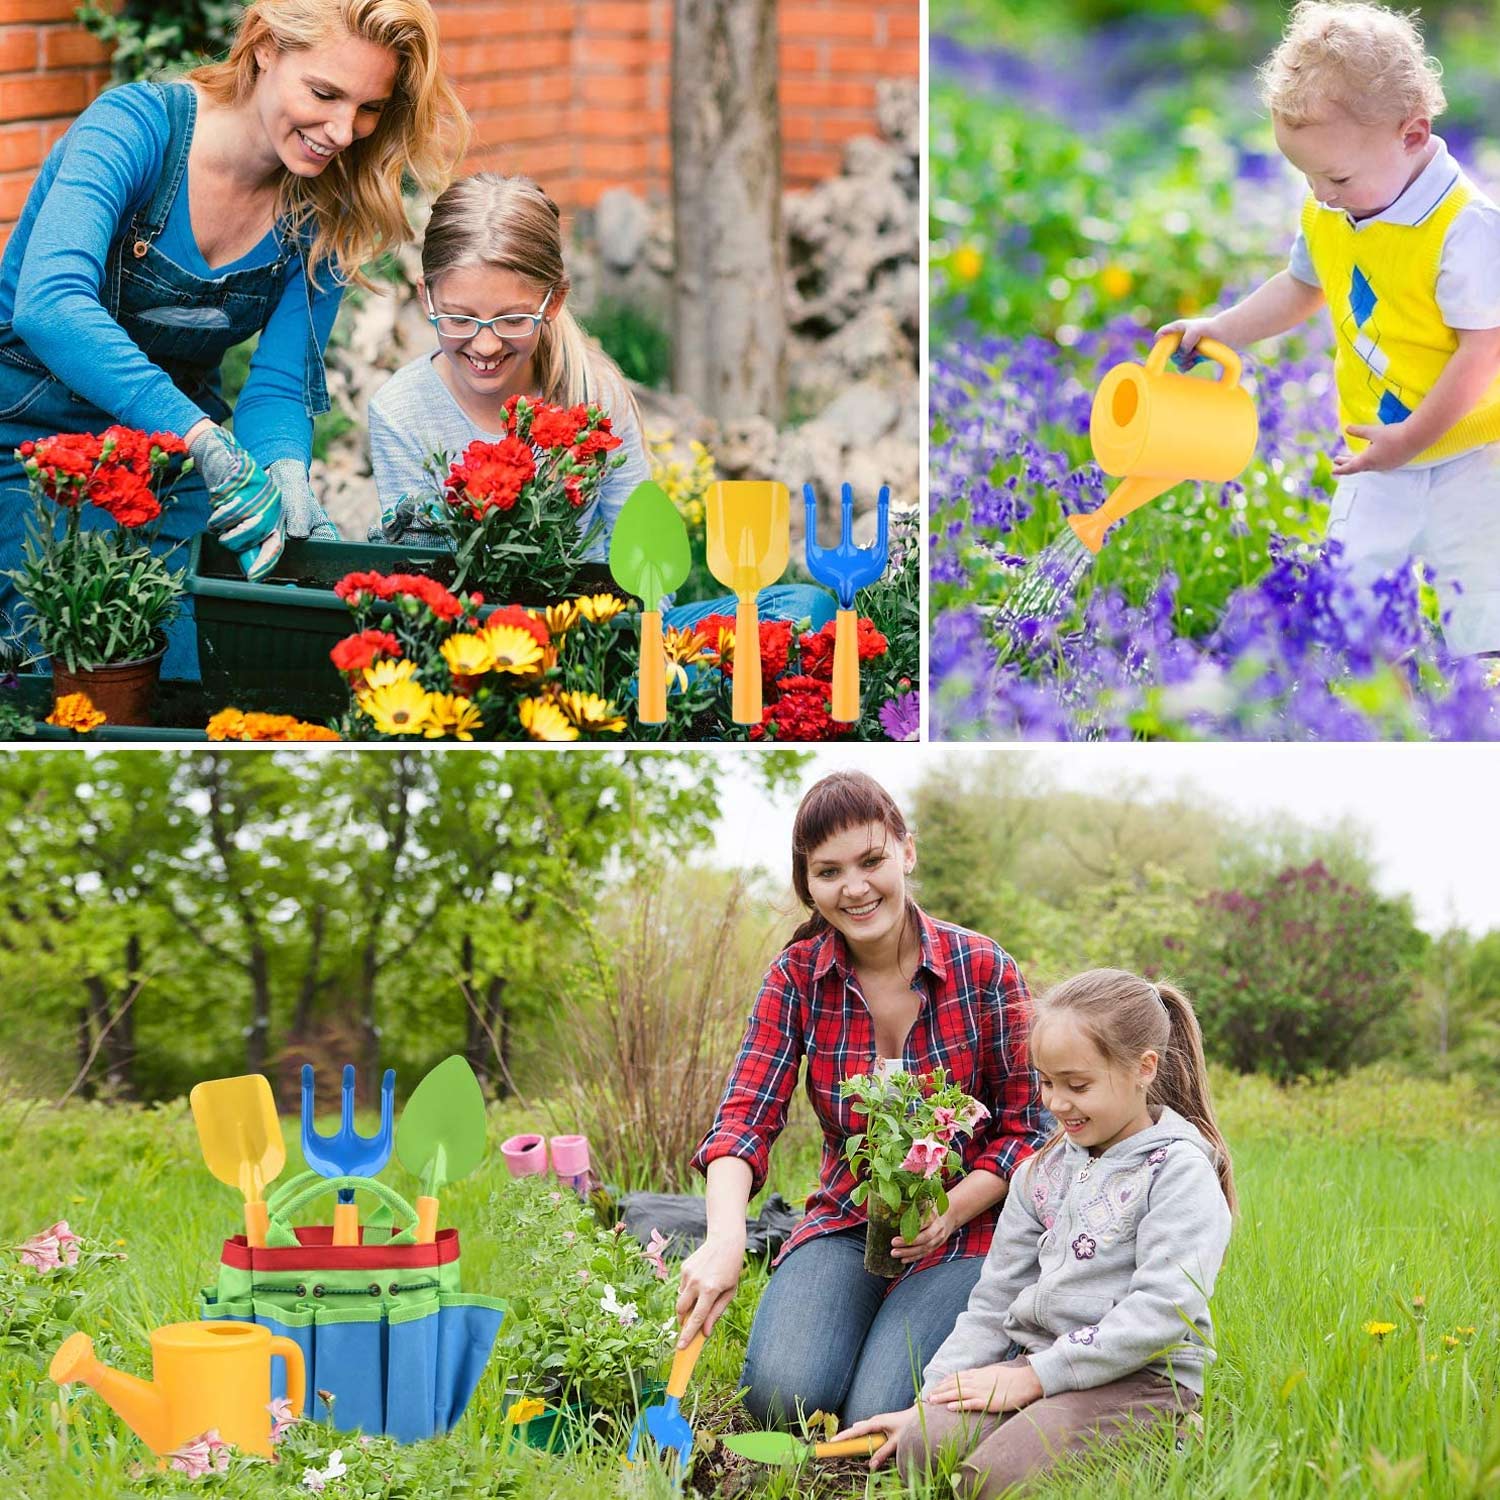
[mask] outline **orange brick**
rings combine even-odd
[[[9,22],[43,21],[60,21],[73,22],[75,18],[76,0],[4,0],[4,20]]]
[[[561,134],[567,127],[567,113],[556,105],[542,108],[512,111],[505,128],[508,140],[515,142],[530,142],[552,138]]]
[[[113,50],[97,38],[78,28],[52,28],[43,33],[44,67],[51,68],[107,64]]]
[[[877,77],[906,76],[918,70],[917,49],[902,45],[874,46],[834,45],[829,48],[828,66],[835,74],[854,73]]]
[[[866,115],[856,115],[823,113],[819,118],[820,138],[823,143],[841,145],[851,139],[866,136],[876,136],[878,132],[873,117]]]
[[[821,46],[783,43],[779,48],[779,68],[781,76],[800,73],[825,73],[827,68],[825,48]]]
[[[533,103],[570,103],[578,92],[576,80],[567,73],[533,74],[527,87]]]
[[[841,164],[841,153],[836,149],[800,147],[783,150],[783,169],[785,176],[790,182],[801,184],[817,182],[837,174]]]
[[[637,137],[646,132],[644,111],[605,109],[586,106],[575,113],[575,128],[578,134],[609,139]]]
[[[34,120],[66,115],[77,115],[92,100],[93,92],[87,74],[64,74],[37,77],[0,79],[0,120]]]
[[[784,112],[782,119],[782,135],[784,141],[802,145],[822,144],[821,123],[823,117],[821,113],[800,110]]]
[[[610,65],[623,69],[640,69],[646,64],[651,44],[644,38],[589,38],[582,42],[578,50],[579,60],[598,65]]]
[[[0,129],[0,173],[15,171],[35,171],[44,159],[45,151],[41,129],[33,124],[25,124]]]
[[[611,106],[639,106],[646,102],[648,91],[648,78],[642,73],[622,74],[587,75],[577,80],[564,76],[557,80],[572,97],[575,93],[585,103]]]
[[[603,143],[584,141],[578,147],[578,160],[584,171],[596,175],[607,175],[618,181],[625,181],[645,170],[647,159],[645,144],[638,142],[623,142]]]
[[[890,12],[885,16],[885,36],[890,41],[907,41],[915,43],[920,42],[920,13],[914,8],[908,11],[904,9]]]
[[[873,41],[876,36],[876,15],[868,8],[833,10],[806,5],[783,6],[779,18],[779,33],[782,37],[844,39],[854,41]]]
[[[581,22],[591,36],[607,33],[647,34],[650,29],[651,17],[647,6],[630,0],[583,0]]]
[[[784,109],[807,108],[815,109],[836,108],[873,110],[876,102],[876,89],[873,83],[841,79],[798,79],[783,79],[780,83],[780,97]]]
[[[0,221],[13,221],[17,219],[31,186],[34,176],[31,171],[0,175]]]
[[[0,27],[0,73],[32,72],[39,66],[41,32],[32,27]]]

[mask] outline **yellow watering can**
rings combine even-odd
[[[165,1455],[212,1428],[242,1452],[271,1457],[271,1359],[280,1355],[286,1362],[286,1389],[294,1416],[301,1416],[305,1395],[305,1368],[302,1351],[294,1341],[254,1324],[227,1321],[177,1323],[151,1332],[154,1379],[148,1382],[99,1362],[91,1339],[81,1331],[70,1336],[55,1353],[48,1374],[58,1385],[81,1381],[93,1387],[155,1454]]]
[[[1181,341],[1180,331],[1159,337],[1143,365],[1123,363],[1110,369],[1099,386],[1091,408],[1090,437],[1094,457],[1107,474],[1124,477],[1102,506],[1089,514],[1069,516],[1069,524],[1088,551],[1098,554],[1107,527],[1176,485],[1188,480],[1226,482],[1237,477],[1253,457],[1258,437],[1258,422],[1253,400],[1240,383],[1241,359],[1230,347],[1206,337],[1194,349],[1222,366],[1221,377],[1215,382],[1167,370],[1167,361]]]

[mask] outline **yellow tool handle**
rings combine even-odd
[[[857,615],[854,610],[838,609],[836,618],[835,650],[834,654],[831,715],[836,722],[850,723],[857,721],[860,713],[860,692]]]
[[[658,724],[666,722],[666,662],[663,644],[660,610],[649,610],[642,613],[639,668],[638,719],[643,723]]]
[[[302,1348],[292,1339],[285,1336],[273,1335],[270,1341],[271,1356],[282,1355],[286,1366],[286,1385],[287,1395],[294,1417],[300,1418],[304,1411],[306,1384],[306,1369]]]
[[[438,1197],[424,1195],[417,1198],[415,1204],[417,1215],[416,1244],[430,1244],[434,1242],[439,1204]]]
[[[851,1456],[869,1456],[876,1452],[888,1439],[888,1435],[871,1433],[861,1437],[847,1439],[836,1442],[826,1442],[815,1444],[813,1448],[813,1458],[818,1459]]]
[[[735,724],[756,725],[762,722],[762,688],[757,606],[753,598],[748,602],[740,601],[737,606],[732,702],[732,717]]]
[[[334,1209],[333,1242],[334,1246],[354,1246],[359,1244],[358,1217],[358,1204],[348,1204],[336,1203]]]
[[[1242,363],[1240,357],[1234,350],[1216,339],[1204,337],[1194,347],[1193,353],[1221,364],[1220,384],[1237,387],[1242,373]],[[1157,373],[1164,373],[1168,359],[1181,344],[1182,332],[1177,330],[1159,337],[1148,356],[1144,367]]]
[[[704,1344],[706,1336],[700,1332],[686,1347],[678,1351],[674,1358],[665,1392],[666,1396],[680,1400],[685,1392],[695,1366]]]
[[[244,1206],[247,1243],[250,1247],[261,1248],[266,1247],[269,1215],[267,1203],[263,1200],[247,1201]]]

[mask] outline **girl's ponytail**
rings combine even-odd
[[[1161,1052],[1156,1076],[1148,1090],[1148,1100],[1171,1108],[1194,1124],[1215,1149],[1215,1165],[1223,1192],[1232,1212],[1238,1209],[1230,1154],[1220,1131],[1210,1097],[1201,1029],[1189,999],[1179,990],[1168,982],[1158,982],[1153,986],[1167,1014],[1170,1029],[1166,1047]]]

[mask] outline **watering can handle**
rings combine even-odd
[[[285,1363],[287,1396],[294,1416],[300,1418],[304,1412],[306,1388],[306,1368],[302,1349],[292,1338],[273,1334],[270,1343],[272,1357],[280,1356]]]
[[[1195,345],[1194,352],[1214,361],[1222,366],[1219,384],[1236,387],[1241,379],[1242,363],[1240,357],[1233,349],[1217,340],[1205,337]],[[1153,346],[1145,362],[1145,368],[1156,375],[1165,373],[1168,360],[1180,345],[1182,335],[1180,329],[1161,335]]]

